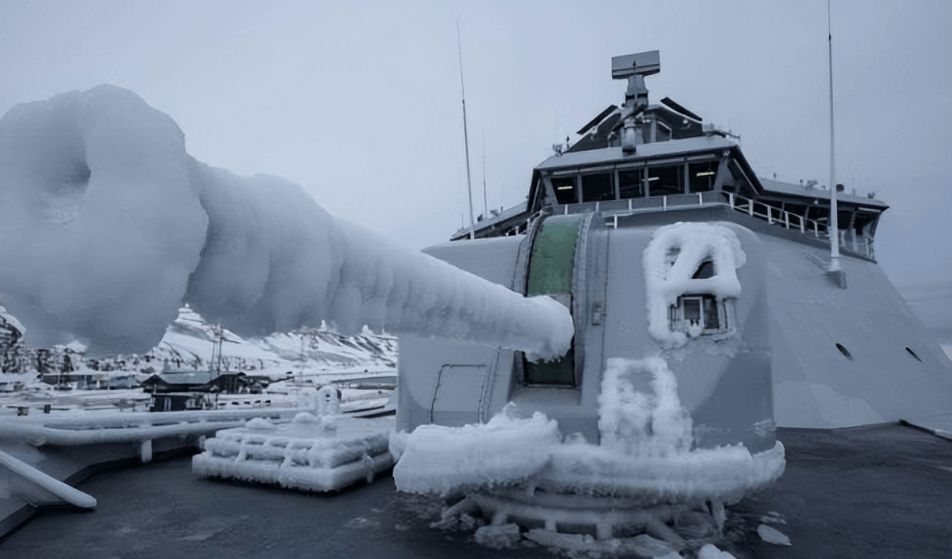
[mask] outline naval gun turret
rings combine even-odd
[[[952,367],[933,337],[912,314],[876,262],[874,235],[887,205],[874,197],[841,192],[834,207],[829,188],[756,177],[732,133],[721,131],[670,98],[650,104],[643,78],[661,70],[657,52],[613,58],[612,75],[630,83],[622,106],[611,105],[578,131],[579,138],[535,167],[526,203],[479,222],[470,241],[468,231],[454,233],[450,242],[427,249],[430,254],[524,295],[547,294],[569,309],[576,333],[566,356],[540,363],[518,352],[401,337],[396,453],[404,452],[393,473],[399,489],[469,496],[453,510],[479,509],[496,523],[510,520],[549,531],[588,531],[602,539],[664,524],[685,510],[723,520],[721,507],[768,486],[784,472],[784,455],[774,427],[836,428],[902,421],[931,430],[943,429],[952,413]],[[826,272],[832,236],[852,285],[830,281]]]
[[[670,119],[688,123],[681,127],[699,131],[692,119],[665,107],[649,109],[644,77],[660,71],[658,52],[614,58],[612,76],[630,80],[623,107],[600,115],[577,144],[536,167],[523,221],[510,212],[483,226],[484,238],[448,242],[425,250],[431,255],[524,295],[550,295],[570,310],[576,331],[571,348],[561,359],[538,362],[517,351],[401,337],[397,430],[405,433],[393,450],[404,453],[394,472],[398,488],[422,492],[463,493],[496,522],[508,518],[557,530],[587,526],[603,539],[632,529],[648,515],[662,523],[674,510],[704,510],[716,517],[721,506],[770,485],[783,471],[785,456],[774,432],[764,249],[757,233],[726,219],[720,202],[724,185],[735,185],[729,159],[735,145],[717,134],[662,141],[658,133]]]

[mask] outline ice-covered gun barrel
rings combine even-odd
[[[345,334],[366,326],[402,334],[458,340],[519,350],[539,358],[558,357],[566,352],[574,332],[569,310],[549,297],[526,297],[329,215],[297,185],[271,176],[242,177],[202,164],[186,153],[183,133],[167,115],[153,109],[135,94],[109,85],[13,107],[0,121],[0,301],[27,326],[29,341],[42,346],[78,338],[93,351],[146,351],[156,344],[184,301],[203,316],[241,334],[255,335],[330,322]]]

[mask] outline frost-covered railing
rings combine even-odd
[[[93,497],[74,488],[69,485],[46,474],[35,467],[28,464],[7,453],[0,451],[0,469],[5,469],[30,484],[36,485],[52,494],[57,498],[76,507],[87,509],[94,509],[98,501]]]
[[[612,200],[560,205],[555,207],[554,213],[564,215],[597,212],[605,213],[607,226],[617,228],[619,217],[644,213],[649,213],[694,207],[725,205],[736,211],[777,226],[822,240],[828,240],[828,228],[826,223],[774,207],[766,203],[727,192],[704,192]],[[841,248],[856,255],[874,260],[873,239],[867,236],[857,236],[854,231],[847,235],[847,231],[840,230],[840,243]]]
[[[131,412],[70,414],[66,417],[58,418],[53,417],[36,420],[26,417],[0,422],[0,438],[20,438],[36,445],[73,446],[92,444],[145,441],[163,437],[197,435],[242,425],[249,419],[260,417],[274,418],[291,417],[300,412],[298,408],[257,408],[240,410],[212,410],[152,413],[148,412]]]

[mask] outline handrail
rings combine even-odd
[[[0,423],[0,438],[16,438],[27,441],[34,446],[78,446],[92,444],[138,442],[164,437],[179,436],[199,436],[211,432],[243,425],[246,420],[257,417],[286,418],[301,412],[298,408],[258,408],[250,410],[216,410],[152,413],[122,413],[99,418],[71,416],[68,424],[53,420],[35,421],[27,419]]]
[[[555,211],[564,215],[589,212],[593,210],[612,216],[607,225],[614,228],[618,228],[618,217],[648,212],[667,211],[689,207],[725,205],[736,211],[777,226],[822,240],[827,240],[829,235],[827,223],[774,207],[764,202],[744,197],[730,192],[710,191],[680,195],[665,196],[563,205]],[[849,240],[844,231],[840,231],[839,243],[841,248],[858,255],[874,260],[873,240],[870,236],[857,237],[854,233]]]
[[[811,234],[818,239],[829,239],[829,232],[828,223],[823,223],[818,220],[806,218],[801,215],[778,209],[763,202],[735,195],[727,192],[728,204],[735,210],[766,221],[770,224],[777,224],[789,230],[798,230],[803,234]],[[845,231],[840,231],[839,238],[839,244],[841,248],[854,253],[874,260],[873,238],[869,236],[858,237],[854,234],[849,242]]]

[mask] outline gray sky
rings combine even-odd
[[[826,1],[514,2],[416,2],[84,1],[5,0],[0,7],[0,114],[17,103],[48,98],[56,93],[108,83],[132,89],[154,107],[169,114],[185,132],[188,152],[203,162],[242,174],[271,173],[300,183],[329,211],[419,248],[448,239],[467,211],[456,24],[461,30],[477,214],[482,206],[483,161],[490,207],[510,206],[525,198],[532,167],[551,153],[551,145],[576,130],[607,105],[623,101],[624,82],[610,80],[611,56],[660,49],[663,72],[647,80],[653,102],[668,95],[707,120],[741,135],[743,150],[759,174],[793,182],[814,177],[826,184],[829,176]],[[863,193],[871,191],[892,206],[881,223],[876,243],[879,261],[897,284],[949,281],[952,276],[952,197],[947,166],[952,152],[952,1],[833,1],[833,17],[838,181]]]

